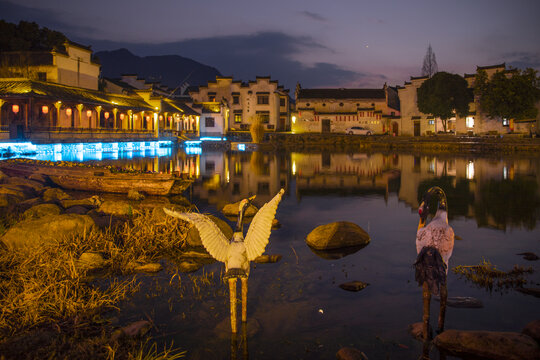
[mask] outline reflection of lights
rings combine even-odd
[[[473,179],[475,174],[474,163],[473,161],[469,161],[466,168],[466,178],[470,180],[472,180]]]
[[[238,150],[241,151],[245,151],[245,144],[238,144]]]
[[[228,170],[226,173],[226,180],[228,184],[230,181],[230,173]]]
[[[295,175],[296,173],[296,164],[293,160],[292,167],[292,175]]]
[[[201,137],[200,140],[203,141],[225,141],[227,140],[226,137]]]
[[[184,143],[187,147],[194,146],[198,146],[202,143],[201,142],[200,140],[195,140],[193,141],[185,141]]]
[[[503,179],[506,179],[504,180],[508,179],[508,169],[505,165],[503,168]]]
[[[192,146],[188,146],[190,147],[186,147],[184,150],[187,155],[198,155],[202,154],[202,148],[200,147]]]

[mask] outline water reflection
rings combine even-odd
[[[123,163],[126,167],[139,170],[172,173],[197,179],[191,190],[191,196],[205,201],[220,208],[226,203],[231,203],[256,194],[261,205],[282,188],[289,189],[289,184],[294,181],[297,200],[314,195],[339,195],[383,196],[386,201],[393,192],[403,202],[413,209],[417,209],[421,195],[425,190],[434,185],[441,186],[448,196],[450,207],[449,218],[463,217],[476,219],[478,226],[498,229],[517,228],[534,229],[540,217],[540,196],[539,191],[540,159],[498,159],[477,157],[423,156],[408,154],[326,153],[237,152],[180,150],[171,156],[117,160],[114,164]],[[101,163],[111,161],[104,159]]]

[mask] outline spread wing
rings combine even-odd
[[[252,221],[244,241],[249,262],[262,254],[268,242],[271,231],[272,222],[274,218],[277,208],[281,200],[284,191],[282,188],[274,197],[274,198],[267,203],[257,212]]]
[[[204,215],[197,213],[183,213],[163,208],[164,212],[169,215],[174,217],[179,218],[192,224],[197,228],[203,245],[213,258],[214,257],[217,261],[225,262],[227,258],[227,252],[229,244],[229,239],[227,239],[223,233],[215,223],[211,219]]]

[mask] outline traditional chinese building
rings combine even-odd
[[[363,126],[375,134],[379,134],[391,132],[399,134],[399,121],[400,107],[396,89],[385,85],[379,89],[350,88],[328,89],[304,89],[298,84],[295,94],[296,104],[296,111],[293,115],[291,129],[294,133],[311,132],[324,132],[345,133],[347,128],[354,126]]]

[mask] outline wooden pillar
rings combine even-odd
[[[97,116],[96,121],[96,128],[101,128],[101,124],[100,120],[101,114],[102,106],[96,106],[95,108]]]
[[[128,116],[126,126],[127,131],[132,129],[132,124],[133,112],[132,110],[128,110],[127,112]]]
[[[61,106],[62,102],[60,101],[58,101],[54,103],[54,105],[56,109],[56,125],[52,118],[51,119],[51,127],[55,127],[55,125],[57,126],[59,122],[60,116]]]
[[[82,110],[84,106],[83,104],[77,104],[76,107],[77,108],[79,117],[78,118],[78,122],[76,121],[74,122],[74,126],[75,128],[80,127],[82,118]]]
[[[1,99],[0,100],[0,127],[2,124],[2,111],[1,111],[3,106],[6,102],[5,100]]]
[[[114,117],[113,124],[113,129],[116,129],[117,127],[117,114],[118,110],[117,108],[113,108],[113,119]]]
[[[154,131],[154,137],[157,138],[159,137],[159,124],[158,115],[155,111],[153,115]]]

